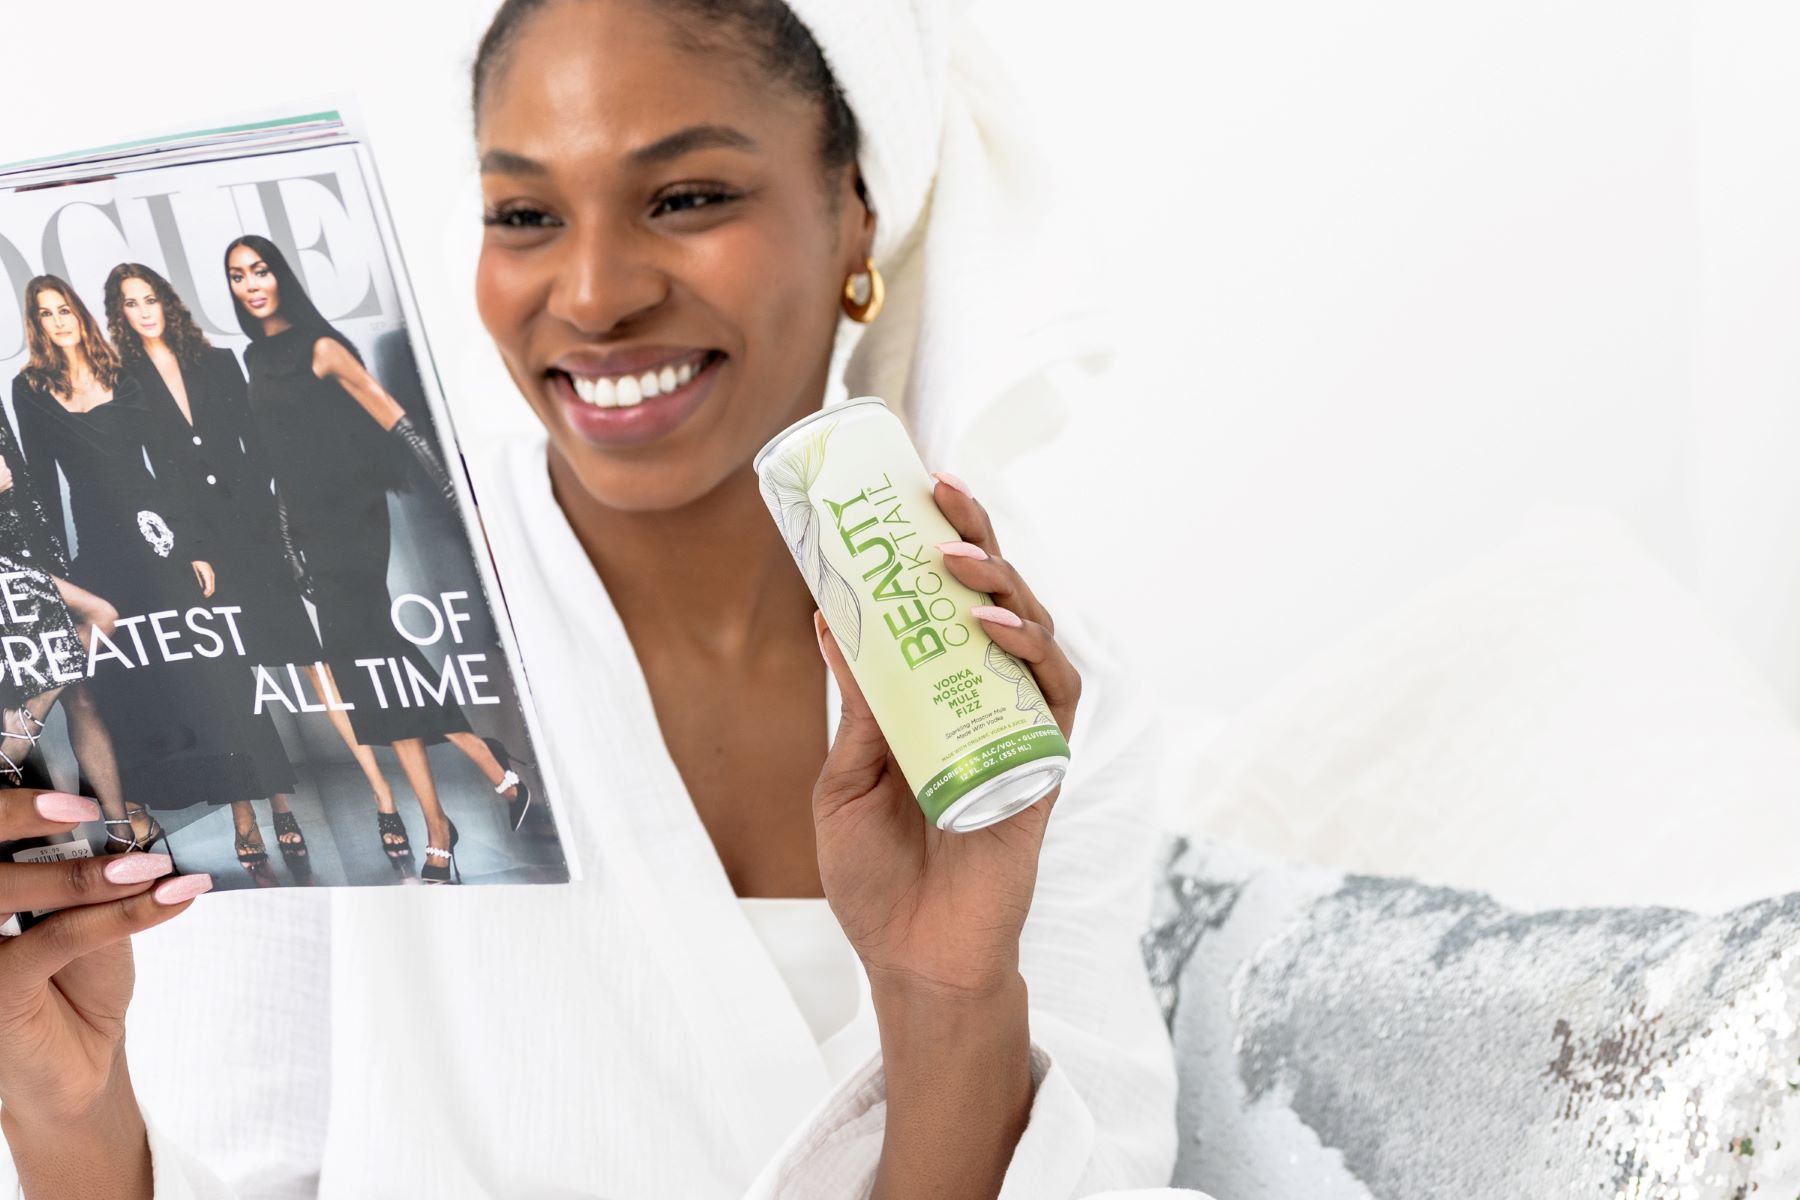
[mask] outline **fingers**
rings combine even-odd
[[[1029,665],[1056,722],[1066,736],[1070,734],[1081,687],[1080,676],[1054,639],[1054,621],[1014,568],[1002,558],[991,521],[984,507],[974,499],[970,486],[954,474],[933,472],[933,497],[945,517],[963,540],[959,543],[944,543],[938,547],[951,574],[971,589],[988,593],[998,603],[971,609],[989,635],[1002,648]]]
[[[988,512],[973,496],[968,484],[948,471],[934,473],[934,501],[963,541],[942,543],[936,548],[945,555],[946,566],[954,577],[976,591],[988,592],[1000,604],[1054,632],[1054,620],[1011,565],[1003,559]]]
[[[944,556],[944,564],[952,576],[972,590],[990,595],[996,604],[1044,627],[1054,634],[1054,620],[1012,565],[1004,559],[970,542],[945,542],[936,547]]]
[[[86,857],[55,861],[0,864],[0,911],[34,911],[110,902],[142,891],[154,881],[170,874],[174,866],[166,854],[133,853],[96,858]]]
[[[932,477],[935,482],[933,497],[940,510],[961,538],[992,556],[999,556],[1000,550],[987,512],[974,498],[969,485],[958,477],[947,472],[935,472]]]
[[[72,831],[80,823],[100,820],[100,807],[93,800],[69,794],[28,789],[7,789],[0,792],[0,843]]]
[[[1071,734],[1082,685],[1079,673],[1045,626],[999,606],[976,606],[970,610],[994,642],[1030,668],[1057,724],[1066,738]]]
[[[137,894],[103,903],[92,902],[58,912],[25,933],[0,947],[0,963],[13,981],[29,983],[46,981],[77,959],[114,942],[164,922],[186,910],[194,897],[212,888],[211,875],[186,875],[168,879],[153,888],[140,887]]]

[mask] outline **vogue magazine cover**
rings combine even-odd
[[[105,820],[64,841],[0,847],[20,861],[152,848],[172,854],[179,872],[212,872],[217,887],[558,882],[570,877],[532,736],[528,699],[461,465],[416,323],[366,150],[334,113],[101,152],[0,177],[0,619],[0,770],[9,786],[52,787],[97,799]]]

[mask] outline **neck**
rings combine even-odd
[[[291,327],[291,322],[284,317],[277,315],[273,315],[263,320],[262,326],[265,336],[273,336],[283,332]]]
[[[79,346],[64,350],[65,367],[72,390],[93,378],[94,374],[91,363],[83,350]]]
[[[551,447],[550,470],[554,492],[636,646],[680,646],[713,659],[740,660],[772,645],[785,646],[813,608],[813,601],[758,492],[757,478],[747,465],[707,495],[679,510],[631,512],[608,508],[586,493],[566,461]]]

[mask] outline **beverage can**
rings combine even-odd
[[[969,609],[992,599],[963,585],[947,570],[938,545],[960,538],[933,500],[933,483],[897,416],[877,397],[861,397],[825,408],[789,427],[763,447],[754,460],[761,493],[922,810],[938,828],[962,833],[1002,821],[1042,798],[1059,784],[1068,768],[1069,748],[1028,666],[993,642]]]

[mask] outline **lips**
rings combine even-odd
[[[681,425],[703,403],[728,358],[721,351],[648,347],[600,354],[579,353],[563,356],[546,376],[570,430],[591,443],[608,446],[641,445],[663,437]]]

